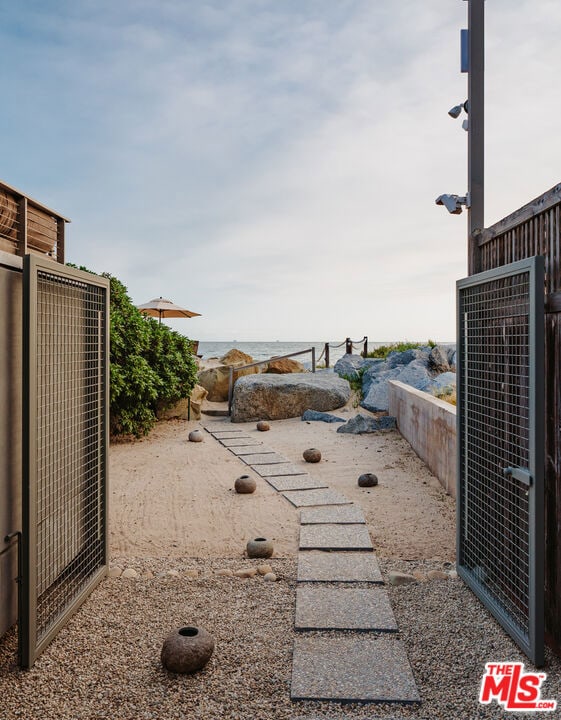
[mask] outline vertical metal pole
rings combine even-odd
[[[479,261],[478,235],[484,228],[484,16],[485,0],[468,0],[468,6],[468,138],[468,189],[470,204],[468,211],[468,274],[472,275],[480,270]]]
[[[231,415],[232,406],[233,392],[233,377],[234,367],[230,365],[229,375],[229,379],[228,400],[228,415]]]

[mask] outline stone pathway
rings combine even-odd
[[[340,493],[317,482],[301,467],[297,466],[247,432],[229,428],[225,421],[203,425],[208,432],[301,511],[295,622],[296,637],[294,644],[291,692],[291,700],[331,700],[340,702],[419,703],[420,698],[403,643],[395,636],[398,628],[361,509]]]

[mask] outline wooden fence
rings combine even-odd
[[[65,224],[70,221],[6,183],[0,182],[0,251],[22,257],[29,253],[44,257],[46,256],[60,263],[64,263]]]
[[[557,653],[561,654],[561,183],[510,215],[482,232],[473,244],[470,254],[470,275],[498,267],[535,255],[544,255],[546,268],[545,365],[546,416],[545,421],[545,538],[546,542],[545,567],[545,618],[547,642]]]

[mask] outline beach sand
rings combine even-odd
[[[189,443],[187,434],[201,422],[160,422],[146,439],[112,445],[110,452],[110,546],[112,570],[28,672],[17,668],[17,639],[15,627],[0,640],[0,717],[33,720],[314,720],[321,718],[355,720],[442,720],[504,717],[500,705],[480,706],[478,696],[485,661],[496,660],[527,662],[523,655],[459,578],[453,576],[455,525],[454,503],[397,431],[358,436],[336,433],[337,426],[296,419],[270,422],[269,432],[258,433],[254,423],[230,425],[256,438],[363,508],[407,656],[422,700],[421,705],[367,704],[289,700],[293,659],[298,527],[298,510],[259,477],[254,495],[235,495],[234,478],[250,472],[247,466],[205,431],[204,443]],[[204,670],[188,677],[165,672],[159,659],[163,639],[172,629],[186,625],[202,626],[214,636],[217,648]],[[260,573],[246,580],[234,573],[263,562],[245,558],[246,540],[261,534],[274,540],[275,554],[269,561],[278,582],[266,582]],[[561,696],[561,661],[546,651],[547,698]],[[418,582],[396,587],[387,581],[392,570],[416,574]],[[367,471],[379,476],[379,485],[369,489],[357,488],[357,477]],[[311,446],[322,450],[322,461],[315,465],[303,464],[302,452]],[[336,413],[350,417],[358,411],[351,404]],[[345,634],[329,630],[321,635],[338,638]],[[440,579],[428,579],[433,569]]]
[[[222,420],[203,416],[201,422],[172,421],[159,423],[146,439],[112,445],[110,455],[110,552],[115,556],[236,558],[243,555],[247,540],[263,535],[274,541],[276,557],[291,557],[297,552],[299,526],[297,510],[241,460],[205,431],[202,443],[188,442],[189,431]],[[238,429],[262,442],[329,487],[339,491],[362,508],[368,523],[375,549],[379,556],[400,559],[430,559],[453,560],[455,543],[455,504],[397,431],[360,435],[336,433],[338,425],[319,422],[306,423],[297,418],[270,422],[271,431],[258,432],[255,423],[225,423],[225,427]],[[257,480],[257,491],[251,495],[237,495],[234,490],[234,481],[240,474],[250,474]],[[357,487],[358,475],[371,471],[379,477],[379,486],[367,489]],[[311,446],[322,451],[322,462],[310,465],[303,460],[301,453]],[[349,405],[341,415],[350,419],[357,411]]]

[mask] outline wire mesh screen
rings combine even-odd
[[[536,558],[536,482],[541,483],[542,468],[536,468],[536,413],[541,412],[536,402],[535,301],[535,279],[526,261],[521,268],[486,275],[486,279],[476,283],[473,276],[466,285],[459,284],[458,305],[459,314],[458,335],[459,443],[458,539],[459,566],[462,575],[529,654],[534,652],[537,568],[543,560]]]
[[[106,561],[106,409],[108,348],[107,343],[107,287],[72,276],[37,267],[30,316],[30,342],[33,346],[29,361],[28,417],[30,437],[28,467],[29,473],[28,506],[29,560],[29,609],[33,616],[29,628],[30,661],[50,640],[71,610],[80,602],[104,569]]]

